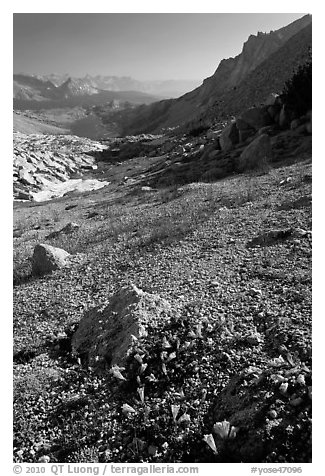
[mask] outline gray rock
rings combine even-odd
[[[270,137],[266,134],[263,134],[259,136],[245,148],[240,157],[238,165],[240,171],[247,170],[251,170],[265,167],[272,156],[272,153]]]
[[[27,159],[19,156],[15,156],[13,161],[15,166],[19,168],[20,167],[25,170],[26,168],[27,170],[29,163],[28,165]]]
[[[89,365],[103,369],[107,366],[123,364],[134,339],[147,335],[146,326],[149,321],[152,325],[159,320],[168,320],[171,308],[169,303],[157,295],[147,293],[132,285],[123,288],[118,292],[106,303],[87,312],[81,320],[79,326],[72,339],[72,349],[75,354],[83,357]]]
[[[29,163],[33,163],[32,164],[37,166],[39,163],[39,162],[35,157],[31,156],[27,156],[27,160]]]
[[[40,172],[48,171],[48,167],[42,162],[39,162],[37,165],[37,171]]]
[[[80,227],[80,225],[76,223],[72,222],[70,222],[61,229],[53,232],[48,235],[47,238],[54,238],[58,236],[63,233],[64,234],[70,234],[79,229]]]
[[[68,234],[72,233],[80,228],[80,225],[77,223],[73,222],[69,222],[68,224],[64,226],[61,230],[62,233]]]
[[[286,229],[278,230],[271,230],[267,232],[261,234],[251,240],[247,244],[248,248],[252,247],[261,246],[270,246],[276,242],[283,241],[293,236],[294,231],[291,227]]]
[[[253,107],[248,109],[241,114],[236,120],[237,125],[238,129],[244,130],[247,129],[252,128],[256,130],[260,129],[262,127],[270,125],[274,122],[268,112],[268,108],[264,106],[261,107]]]
[[[32,274],[36,276],[39,275],[43,275],[51,272],[54,270],[64,267],[67,263],[67,258],[71,255],[63,249],[58,248],[45,244],[39,244],[35,246],[33,255],[32,260]]]
[[[239,130],[239,138],[240,142],[245,142],[248,138],[253,136],[255,133],[256,132],[255,129],[241,129],[243,130]]]
[[[258,130],[258,135],[267,134],[269,135],[270,134],[273,132],[276,126],[274,125],[269,125],[271,126],[266,126],[261,128],[261,129]]]
[[[28,185],[33,185],[35,184],[35,180],[31,174],[26,170],[22,169],[20,169],[18,173],[18,177],[21,182],[22,183]]]
[[[226,151],[231,150],[239,141],[239,132],[237,126],[235,122],[232,122],[223,130],[221,134],[219,139],[221,150]]]
[[[66,180],[69,178],[65,174],[58,171],[54,171],[52,172],[54,177],[55,177],[62,182],[68,181]]]
[[[15,186],[14,189],[14,197],[19,200],[30,200],[31,198],[31,196],[29,192],[20,188],[19,188]]]

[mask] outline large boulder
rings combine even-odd
[[[235,122],[232,122],[223,130],[220,136],[219,140],[220,146],[222,151],[227,151],[232,149],[239,141],[239,132]]]
[[[273,121],[271,117],[268,112],[268,107],[264,106],[259,107],[253,107],[248,109],[241,114],[236,120],[237,128],[240,130],[246,130],[251,128],[257,131],[259,129],[265,126],[271,125]]]
[[[48,235],[47,238],[54,238],[60,235],[61,234],[70,234],[74,232],[80,228],[80,225],[76,223],[72,222],[70,222],[67,224],[61,229],[53,232]]]
[[[32,260],[32,274],[37,276],[46,274],[50,273],[54,270],[64,267],[67,263],[67,258],[69,258],[70,254],[64,250],[59,248],[54,247],[46,244],[39,244],[35,246],[33,255]]]
[[[239,171],[258,169],[264,168],[272,157],[271,142],[269,135],[265,134],[260,135],[244,149],[239,159],[238,167]]]
[[[240,142],[244,142],[249,138],[255,135],[256,132],[255,129],[249,128],[245,129],[240,129],[239,132],[239,140]]]
[[[280,241],[283,241],[291,237],[293,233],[293,229],[288,228],[286,229],[272,230],[265,232],[250,240],[247,244],[248,248],[259,246],[269,246]]]
[[[146,326],[149,322],[153,324],[162,319],[169,319],[171,308],[169,303],[156,294],[150,294],[139,289],[135,285],[124,287],[112,297],[110,301],[99,307],[94,308],[87,312],[81,320],[79,326],[72,339],[72,349],[75,355],[79,355],[81,359],[97,369],[104,369],[108,366],[115,365],[120,365],[124,363],[133,340],[146,335]]]

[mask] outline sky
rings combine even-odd
[[[14,73],[22,72],[32,74],[66,73],[76,77],[100,74],[104,75],[129,76],[141,80],[192,79],[201,80],[213,74],[222,59],[235,56],[240,53],[243,45],[250,34],[255,34],[259,31],[266,32],[280,28],[303,16],[303,13],[131,13],[13,13],[13,65]]]

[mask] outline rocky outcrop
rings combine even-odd
[[[311,240],[311,231],[306,230],[299,228],[287,228],[285,229],[275,229],[264,232],[259,235],[255,237],[246,244],[247,248],[253,248],[258,246],[263,247],[271,246],[275,244],[291,238],[301,239],[306,238]],[[311,200],[307,200],[307,204],[311,205]],[[283,207],[280,208],[283,209]]]
[[[268,112],[268,106],[262,107],[253,107],[246,110],[240,115],[236,119],[236,124],[238,129],[241,130],[252,129],[256,131],[262,127],[270,125],[273,121],[271,117]]]
[[[54,238],[60,235],[61,234],[70,234],[76,231],[80,228],[80,225],[76,223],[72,222],[70,222],[61,229],[57,231],[55,231],[50,234],[49,234],[47,238]]]
[[[239,171],[256,169],[264,167],[268,163],[272,156],[271,141],[269,135],[263,134],[258,136],[255,140],[248,145],[242,153],[239,160],[239,165],[238,167]]]
[[[107,366],[123,364],[133,340],[146,335],[146,325],[149,321],[152,325],[159,320],[168,318],[171,308],[170,304],[159,296],[145,292],[132,285],[123,288],[112,297],[110,301],[99,307],[89,310],[81,320],[79,326],[72,339],[72,346],[73,352],[90,365],[99,368],[103,368]]]
[[[195,118],[224,117],[237,114],[247,107],[259,104],[268,95],[273,91],[281,93],[285,82],[292,77],[292,72],[299,64],[303,64],[308,59],[308,50],[311,45],[311,16],[307,15],[279,30],[264,34],[251,35],[244,45],[242,53],[234,58],[229,58],[221,61],[215,73],[204,81],[202,85],[194,90],[175,100],[158,102],[148,106],[134,109],[124,120],[124,133],[154,132],[163,127],[176,126]]]
[[[222,151],[227,151],[233,148],[239,141],[239,134],[237,126],[235,122],[232,122],[223,130],[220,136],[219,140],[220,146]]]
[[[98,153],[106,148],[106,146],[91,140],[74,136],[62,135],[43,135],[33,134],[27,135],[19,133],[14,133],[14,146],[13,167],[14,189],[14,198],[19,199],[33,199],[39,193],[50,189],[54,185],[61,189],[60,184],[67,182],[73,176],[84,171],[96,169],[94,152]]]
[[[32,274],[35,276],[39,276],[50,273],[55,270],[64,267],[67,263],[67,259],[69,258],[70,254],[64,250],[59,248],[54,247],[46,244],[39,244],[35,246],[34,251],[32,258]]]

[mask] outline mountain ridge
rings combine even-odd
[[[55,96],[65,91],[68,95],[72,93],[80,95],[85,94],[95,94],[99,91],[112,91],[116,92],[133,91],[140,92],[162,98],[177,97],[193,89],[201,83],[201,80],[145,80],[141,81],[127,76],[122,77],[105,75],[97,75],[93,76],[87,73],[84,77],[79,78],[66,74],[61,74],[33,75],[25,73],[14,74],[14,99],[33,99],[32,94],[32,87],[36,88],[37,91],[41,91],[41,94],[35,96],[35,100],[43,100],[42,92],[46,97],[49,91]],[[45,90],[47,86],[50,90]]]
[[[128,118],[123,117],[125,134],[134,134],[142,132],[152,132],[168,127],[174,127],[190,120],[210,114],[209,109],[223,98],[229,100],[246,78],[250,75],[250,84],[246,83],[246,88],[250,90],[255,89],[253,73],[262,65],[266,66],[268,60],[273,61],[275,54],[295,37],[300,49],[303,45],[299,38],[302,37],[307,46],[311,44],[311,16],[307,15],[275,32],[251,35],[244,44],[242,52],[234,58],[225,59],[220,62],[214,74],[204,80],[202,85],[179,98],[152,104],[148,107],[141,106],[132,111]],[[282,74],[281,70],[275,72],[282,80],[276,82],[280,93],[285,82],[293,73],[293,68],[297,66],[296,56],[302,61],[307,57],[308,48],[304,48],[305,54],[301,55],[297,47],[295,51],[294,42],[289,47],[290,52],[281,56],[285,57],[284,69],[287,74]],[[246,107],[252,106],[249,101],[241,106]],[[223,103],[223,109],[226,114],[231,112],[226,110]],[[308,34],[301,33],[308,28]],[[265,82],[269,83],[269,78],[265,78]]]

